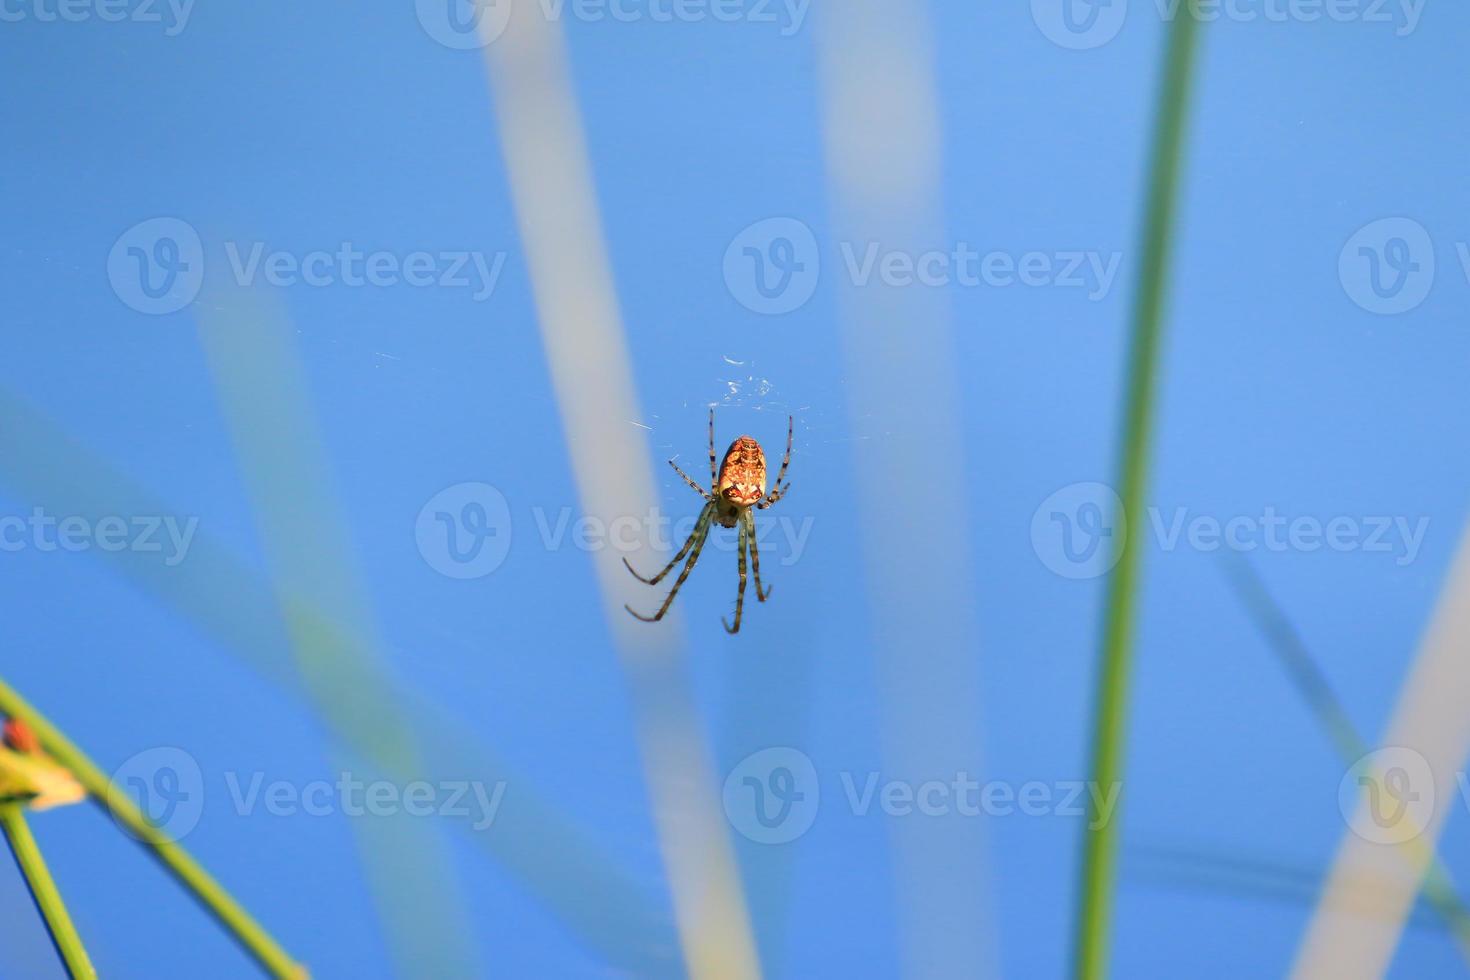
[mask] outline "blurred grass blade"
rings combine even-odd
[[[647,443],[627,421],[640,417],[633,373],[604,239],[591,168],[560,21],[545,14],[536,0],[513,0],[503,33],[483,46],[514,208],[534,297],[537,319],[582,512],[608,526],[653,509],[658,500]],[[621,556],[638,565],[641,554],[606,549],[590,553],[608,628],[627,678],[657,839],[667,877],[685,968],[694,980],[757,977],[760,967],[713,763],[683,664],[678,614],[667,616],[658,628],[634,621],[623,609],[624,604],[646,602],[639,584],[622,568]]]
[[[868,620],[878,714],[880,764],[886,776],[914,784],[983,768],[981,692],[973,558],[964,535],[936,534],[934,529],[965,526],[965,465],[964,403],[956,363],[951,294],[946,290],[909,288],[879,276],[860,286],[851,276],[837,277],[842,363],[852,444],[854,512],[862,515],[853,585],[861,589],[860,614]],[[943,133],[930,4],[846,0],[822,6],[817,19],[823,141],[834,242],[881,242],[891,253],[918,256],[943,246]],[[1001,972],[986,824],[953,811],[919,820],[895,820],[888,830],[899,975],[908,977],[991,976]],[[885,477],[917,473],[925,478],[904,481],[904,493],[894,493]]]
[[[506,780],[518,789],[499,810],[493,834],[472,832],[470,817],[447,817],[516,881],[537,897],[576,940],[586,943],[613,966],[640,976],[666,976],[678,970],[672,927],[648,888],[612,859],[607,848],[572,823],[565,810],[538,793],[533,780],[515,768],[444,707],[409,686],[373,675],[362,688],[338,693],[353,700],[355,711],[369,718],[379,712],[375,699],[390,690],[400,709],[414,722],[430,779],[456,779],[471,771],[486,781]],[[194,536],[186,564],[172,568],[136,550],[90,552],[131,585],[186,619],[223,653],[231,654],[287,694],[314,704],[281,634],[279,600],[265,578],[204,528]],[[51,511],[98,517],[109,514],[169,514],[177,511],[91,451],[32,404],[0,385],[0,415],[10,423],[0,427],[0,484],[26,500],[45,503]],[[363,669],[374,662],[357,651],[358,636],[315,607],[295,602],[287,617],[304,629],[321,632],[328,649],[343,651]],[[420,778],[420,774],[395,766],[376,738],[363,738],[355,729],[332,731],[334,740],[395,780]]]
[[[1267,590],[1253,567],[1241,556],[1228,557],[1226,566],[1231,584],[1267,640],[1269,647],[1283,663],[1299,692],[1333,742],[1345,764],[1351,766],[1370,752],[1370,746],[1362,739],[1293,625]],[[1424,895],[1430,906],[1444,921],[1462,956],[1470,965],[1470,912],[1463,903],[1447,866],[1437,855],[1432,855],[1424,884]]]
[[[1250,563],[1238,555],[1230,555],[1225,562],[1228,579],[1233,589],[1266,639],[1268,646],[1282,663],[1294,685],[1324,729],[1337,750],[1349,763],[1368,752],[1368,748],[1332,691],[1326,678],[1306,648],[1295,628],[1268,592]]]
[[[1185,9],[1168,26],[1142,228],[1142,249],[1137,270],[1124,415],[1120,443],[1119,484],[1124,532],[1116,546],[1122,549],[1109,580],[1094,708],[1091,777],[1095,785],[1106,788],[1123,784],[1129,677],[1140,574],[1149,455],[1153,426],[1155,385],[1170,264],[1175,211],[1193,69],[1198,20]],[[1094,813],[1083,831],[1082,863],[1074,947],[1074,973],[1091,980],[1107,974],[1121,814],[1105,821]]]
[[[52,940],[71,977],[76,978],[89,978],[97,976],[26,821],[23,803],[0,804],[0,826],[33,899],[46,925]]]
[[[241,906],[183,849],[146,818],[138,806],[124,793],[113,789],[110,779],[92,760],[7,684],[0,680],[0,712],[23,721],[34,732],[44,751],[74,774],[95,802],[105,809],[158,859],[271,975],[281,978],[301,978],[307,975],[305,968],[295,962],[262,926]]]
[[[340,512],[291,322],[270,293],[238,287],[224,274],[206,281],[206,301],[199,304],[198,331],[271,569],[271,579],[299,673],[329,729],[344,736],[327,751],[333,770],[355,767],[340,743],[372,743],[391,771],[422,779],[424,771],[416,734],[382,665],[385,659],[371,606],[353,563],[354,547]],[[348,820],[398,974],[463,976],[481,973],[473,936],[440,822],[424,820],[402,810]],[[320,628],[311,610],[320,610],[341,627],[331,632]],[[481,780],[481,773],[464,772],[457,780]]]
[[[1470,752],[1470,662],[1464,654],[1470,647],[1470,529],[1463,528],[1457,552],[1396,703],[1380,749],[1386,756],[1363,760],[1358,767],[1362,792],[1342,834],[1328,879],[1298,951],[1292,976],[1346,978],[1383,976],[1389,968],[1443,826],[1458,799],[1465,758]],[[1386,789],[1397,805],[1386,822],[1376,794]],[[1385,781],[1394,772],[1410,781],[1395,789]]]
[[[1127,868],[1124,877],[1126,881],[1192,892],[1204,892],[1257,902],[1271,901],[1308,908],[1314,902],[1325,876],[1324,870],[1270,856],[1256,855],[1190,843],[1126,843]],[[1445,918],[1429,904],[1414,909],[1410,922],[1413,927],[1437,933],[1448,933]]]

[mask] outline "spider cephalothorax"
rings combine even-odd
[[[659,610],[652,616],[644,616],[627,607],[630,614],[643,621],[656,622],[665,615],[698,558],[713,521],[724,527],[739,527],[737,548],[739,580],[733,626],[726,624],[727,632],[734,633],[739,631],[747,576],[747,549],[754,574],[757,598],[763,603],[771,591],[761,587],[758,550],[752,508],[765,509],[781,498],[790,487],[781,483],[791,458],[794,421],[788,417],[788,440],[785,454],[772,491],[767,493],[765,456],[758,442],[750,436],[741,436],[731,444],[718,468],[714,448],[714,412],[711,408],[709,419],[709,456],[712,486],[707,491],[681,470],[672,459],[668,463],[707,501],[692,532],[670,562],[653,578],[642,577],[623,559],[630,572],[645,583],[656,585],[688,554],[687,561]]]

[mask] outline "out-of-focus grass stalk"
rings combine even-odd
[[[373,779],[403,772],[422,780],[426,771],[414,722],[403,709],[396,683],[382,666],[387,659],[361,572],[356,567],[352,537],[341,511],[293,324],[282,305],[270,293],[240,287],[226,275],[207,276],[197,314],[198,334],[270,570],[270,580],[295,667],[323,725],[333,738],[326,757],[334,772],[362,765],[368,759],[344,749],[342,742],[373,746]],[[461,884],[440,824],[401,811],[352,820],[349,824],[384,931],[393,972],[400,975],[464,976],[481,974],[475,931],[464,902],[455,900]],[[336,626],[323,629],[320,613],[329,616]]]
[[[0,713],[19,719],[30,728],[48,754],[73,774],[93,799],[145,846],[156,857],[271,975],[282,978],[302,978],[309,975],[238,902],[181,847],[170,839],[144,815],[140,808],[122,792],[115,791],[108,776],[85,754],[14,690],[0,679]]]
[[[1359,734],[1293,625],[1267,590],[1252,566],[1236,555],[1225,563],[1230,582],[1272,650],[1282,662],[1294,684],[1346,763],[1353,766],[1372,749]],[[1470,912],[1463,903],[1447,866],[1432,853],[1424,884],[1425,898],[1448,927],[1463,957],[1470,963]]]
[[[534,0],[510,2],[503,35],[488,38],[483,47],[510,189],[536,307],[537,318],[581,506],[587,515],[610,523],[649,511],[658,501],[649,449],[629,421],[640,417],[630,354],[618,307],[611,263],[607,257],[592,171],[561,24],[545,14]],[[719,798],[719,780],[702,731],[702,721],[683,663],[675,614],[656,628],[634,621],[621,607],[647,600],[612,548],[591,556],[609,629],[628,680],[655,829],[667,876],[686,973],[696,980],[759,978],[761,970],[729,829]],[[641,553],[622,555],[637,564]],[[492,18],[480,20],[484,32]]]
[[[679,959],[669,918],[650,893],[650,885],[613,858],[606,845],[577,826],[568,812],[539,794],[532,774],[514,767],[450,710],[402,680],[388,677],[378,676],[350,691],[358,713],[371,717],[378,708],[370,696],[388,689],[424,741],[424,760],[437,779],[461,779],[469,771],[488,782],[504,781],[517,789],[514,799],[497,813],[493,833],[474,832],[468,815],[444,817],[518,885],[527,889],[577,941],[584,942],[613,967],[636,976],[664,976]],[[224,653],[314,711],[320,698],[309,690],[277,631],[280,614],[279,596],[261,574],[202,527],[190,545],[187,575],[166,567],[151,555],[130,551],[92,553],[126,582],[175,612]],[[152,494],[27,401],[0,384],[0,479],[0,486],[24,500],[45,501],[55,511],[82,515],[176,513],[178,507]],[[377,662],[362,649],[361,635],[320,607],[295,605],[290,616],[327,635],[330,648],[350,650],[354,662],[363,667]],[[401,783],[425,775],[394,764],[376,734],[344,729],[333,733],[337,743]]]
[[[72,978],[95,978],[96,973],[26,821],[23,803],[0,804],[0,825],[36,905],[44,920],[53,943]]]
[[[1470,529],[1463,532],[1431,616],[1398,695],[1379,748],[1392,750],[1388,761],[1370,756],[1353,768],[1360,787],[1316,907],[1304,933],[1290,975],[1299,978],[1378,978],[1388,973],[1405,926],[1430,869],[1429,860],[1458,797],[1453,791],[1470,751],[1470,665],[1464,654],[1470,647]],[[1406,758],[1418,771],[1411,776],[1415,791],[1400,798],[1406,804],[1385,822],[1373,794],[1384,789],[1395,758]],[[1386,840],[1364,831],[1367,820],[1390,832]]]
[[[963,526],[966,501],[951,490],[980,475],[953,447],[967,444],[950,292],[833,276],[853,474],[926,473],[898,496],[877,480],[856,478],[852,506],[864,516],[851,582],[870,633],[861,645],[872,659],[879,761],[887,776],[918,784],[935,775],[983,769],[981,644],[975,611],[975,559],[963,536],[934,533],[935,528]],[[930,2],[845,1],[818,5],[815,26],[823,146],[831,224],[825,237],[834,249],[841,242],[881,242],[896,253],[919,255],[947,240],[944,224],[944,103]],[[887,837],[898,976],[997,976],[1001,971],[993,873],[984,824],[952,812],[918,821],[894,820]]]
[[[1233,847],[1226,849],[1191,843],[1165,844],[1139,844],[1129,841],[1124,848],[1128,867],[1126,880],[1199,893],[1210,893],[1233,899],[1245,899],[1256,902],[1268,901],[1307,907],[1313,905],[1325,879],[1325,872],[1321,869],[1272,856],[1247,853]],[[1437,933],[1448,933],[1449,927],[1443,916],[1427,903],[1413,912],[1409,923],[1415,927]]]
[[[1144,501],[1155,395],[1155,380],[1171,247],[1171,239],[1198,22],[1185,10],[1169,24],[1153,143],[1134,304],[1125,411],[1121,436],[1120,493],[1125,528],[1116,545],[1122,549],[1109,581],[1094,710],[1091,779],[1102,788],[1122,783],[1129,672],[1140,567]],[[1117,861],[1120,817],[1104,820],[1094,813],[1084,830],[1081,882],[1074,943],[1074,970],[1079,978],[1097,978],[1106,975]]]

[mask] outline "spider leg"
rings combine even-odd
[[[625,557],[623,562],[633,576],[646,584],[657,585],[686,555],[701,532],[702,528],[706,527],[711,516],[711,510],[714,504],[709,504],[701,513],[693,530],[678,551],[667,565],[653,577],[647,578],[637,573]]]
[[[733,634],[738,633],[741,622],[744,595],[747,581],[747,564],[746,553],[748,541],[747,522],[743,519],[739,526],[737,549],[739,580],[733,628],[722,618],[722,623],[728,633]]]
[[[714,427],[714,409],[712,405],[709,412],[709,456],[711,476],[712,481],[711,486],[715,488],[718,484],[718,473],[716,463],[715,438]]]
[[[690,573],[700,554],[707,537],[714,510],[713,504],[705,508],[689,540],[686,544],[686,548],[692,544],[692,550],[685,565],[663,603],[653,616],[645,616],[636,612],[625,604],[625,609],[636,618],[645,622],[656,622],[664,616],[670,607],[677,593]],[[669,570],[665,569],[660,578]]]
[[[783,487],[782,482],[789,465],[791,457],[794,431],[794,417],[788,415],[788,440],[782,463],[774,482],[774,488],[758,505],[762,510],[776,502],[789,488],[789,484]]]
[[[760,509],[765,509],[770,507],[785,495],[790,489],[790,483],[778,486],[756,505]]]
[[[749,546],[751,563],[754,579],[756,595],[760,602],[765,602],[771,592],[771,588],[762,589],[759,566],[758,543],[755,522],[753,513],[747,509],[742,516],[742,521],[749,525]]]
[[[712,500],[712,494],[698,484],[681,469],[672,458],[668,462],[675,470],[688,484],[692,488],[706,500]]]

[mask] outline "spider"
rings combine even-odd
[[[644,616],[625,605],[631,616],[646,622],[655,622],[664,617],[699,557],[713,521],[728,529],[739,525],[737,552],[739,581],[733,627],[722,618],[722,623],[729,634],[739,632],[747,577],[746,551],[748,546],[758,600],[764,602],[772,591],[761,587],[757,539],[752,508],[765,509],[777,502],[791,487],[781,483],[791,459],[794,420],[788,416],[788,439],[785,454],[772,491],[766,493],[766,467],[764,454],[758,442],[750,436],[740,436],[730,445],[721,464],[716,468],[714,432],[714,411],[711,407],[709,417],[709,456],[712,484],[709,490],[704,489],[670,458],[669,465],[707,501],[690,535],[669,563],[651,579],[641,576],[624,557],[624,564],[635,577],[648,585],[657,585],[688,554],[687,561],[663,603],[653,616]]]

